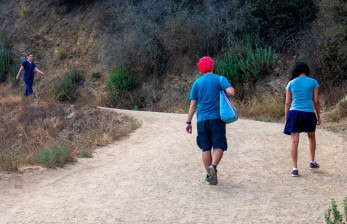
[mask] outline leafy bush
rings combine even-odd
[[[343,217],[341,213],[337,208],[337,207],[336,203],[334,199],[331,199],[332,208],[329,208],[327,212],[326,212],[324,216],[325,216],[325,220],[326,224],[343,224],[347,223],[347,196],[344,200],[344,208],[345,218],[345,222],[343,222]],[[334,220],[333,222],[331,219],[331,213],[333,214]]]
[[[0,83],[5,81],[6,79],[6,72],[10,64],[10,59],[9,54],[6,48],[2,47],[1,49],[0,47]]]
[[[119,94],[125,93],[130,91],[133,89],[139,84],[140,80],[139,78],[135,78],[131,71],[129,67],[120,66],[112,70],[106,80],[106,87],[109,92],[110,93],[115,96]]]
[[[65,145],[61,143],[58,143],[49,148],[45,148],[39,151],[39,152],[38,162],[48,168],[63,167],[63,166],[66,162],[71,161],[71,154],[70,152]]]
[[[18,72],[19,68],[19,64],[15,61],[11,60],[10,53],[10,51],[8,47],[8,43],[9,39],[6,33],[2,31],[0,31],[0,83],[5,81],[8,75],[10,78],[10,82],[13,84],[17,83],[16,82],[16,76]]]
[[[67,73],[66,73],[64,77],[56,82],[55,85],[55,91],[56,99],[61,102],[64,101],[72,101],[76,99],[76,96],[77,84],[82,78],[77,69],[74,69]]]
[[[9,75],[9,79],[10,83],[14,86],[18,84],[17,79],[16,81],[16,77],[18,73],[20,63],[15,61],[16,62],[12,62],[9,66],[8,69]]]
[[[12,167],[12,161],[10,156],[5,153],[0,152],[0,170],[10,170]]]
[[[315,5],[313,0],[296,0],[284,1],[274,0],[264,1],[253,0],[249,1],[238,1],[243,2],[243,6],[249,9],[254,17],[258,21],[259,29],[265,39],[267,43],[270,43],[274,46],[278,47],[282,47],[287,38],[294,35],[309,26],[312,21],[316,18],[317,8]]]

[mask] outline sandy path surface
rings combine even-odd
[[[289,152],[290,137],[282,134],[283,125],[242,119],[227,126],[227,133],[229,148],[218,168],[219,185],[214,186],[204,185],[203,180],[205,175],[201,159],[201,153],[195,144],[196,132],[195,123],[192,136],[185,133],[185,123],[186,115],[147,112],[125,111],[116,110],[142,120],[142,127],[131,134],[129,138],[96,150],[93,159],[79,159],[77,163],[54,170],[48,169],[28,170],[24,174],[8,176],[1,174],[0,179],[0,223],[324,223],[324,213],[330,205],[330,199],[334,197],[342,213],[342,200],[347,194],[347,137],[323,130],[317,130],[318,141],[317,160],[321,166],[321,170],[313,171],[309,170],[309,156],[307,139],[303,134],[299,147],[299,161],[300,177],[294,178],[290,176],[291,162]]]

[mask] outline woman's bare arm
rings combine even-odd
[[[17,75],[16,80],[18,80],[20,75],[24,69],[24,68],[22,65],[19,70]]]
[[[286,94],[285,109],[285,123],[287,120],[287,116],[291,105],[292,99],[292,95],[290,91],[286,90]]]
[[[34,69],[35,72],[41,73],[40,74],[44,75],[44,73],[36,67]]]
[[[317,119],[317,125],[320,125],[321,124],[320,113],[320,108],[319,93],[319,89],[318,87],[314,89],[314,105],[316,113]]]

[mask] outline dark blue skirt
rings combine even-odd
[[[287,116],[287,120],[285,125],[284,132],[285,134],[289,135],[293,132],[315,132],[316,128],[317,120],[316,116],[314,112],[306,112],[302,111],[290,110]]]

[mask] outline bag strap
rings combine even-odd
[[[222,87],[222,82],[223,76],[219,76],[219,80],[220,86],[222,90],[223,92],[224,90]]]

